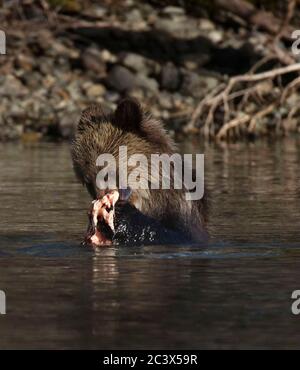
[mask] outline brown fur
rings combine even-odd
[[[89,192],[94,199],[104,194],[96,188],[96,175],[99,170],[96,166],[96,158],[103,153],[113,154],[118,164],[119,146],[126,144],[129,158],[132,154],[144,154],[149,160],[151,154],[171,154],[176,152],[175,144],[163,127],[161,123],[153,119],[150,115],[143,112],[136,102],[129,100],[120,104],[113,115],[105,115],[99,105],[92,106],[84,111],[79,122],[76,136],[72,146],[72,156],[75,172],[82,183],[86,185]],[[207,217],[207,205],[206,198],[198,201],[186,201],[184,190],[154,190],[149,188],[149,190],[133,190],[132,194],[128,200],[143,213],[158,220],[165,226],[186,232],[195,240],[203,240],[205,233],[205,224]],[[128,173],[132,169],[128,168]]]

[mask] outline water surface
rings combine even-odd
[[[7,314],[0,316],[0,348],[125,349],[193,349],[216,348],[299,348],[300,334],[300,318],[291,314],[291,292],[300,288],[300,246],[299,242],[300,208],[299,174],[300,154],[300,139],[289,139],[273,143],[265,142],[199,146],[197,139],[181,146],[185,153],[205,152],[206,180],[211,200],[210,232],[211,240],[207,247],[158,246],[134,248],[104,248],[95,252],[84,248],[80,244],[86,225],[86,213],[90,200],[84,189],[77,182],[72,172],[68,144],[8,144],[0,146],[0,288],[7,294]]]

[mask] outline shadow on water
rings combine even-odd
[[[296,138],[276,143],[258,142],[254,144],[233,144],[222,147],[211,145],[200,147],[196,142],[184,143],[181,149],[186,153],[205,152],[206,180],[212,199],[210,226],[211,241],[208,246],[157,246],[105,248],[94,251],[81,247],[80,242],[86,227],[86,213],[90,200],[86,193],[73,176],[68,146],[47,144],[25,145],[4,145],[0,147],[0,288],[7,294],[7,315],[0,316],[0,348],[48,348],[127,349],[244,348],[297,348],[300,337],[296,317],[291,314],[291,292],[299,288],[300,270],[299,225],[300,221],[299,182],[300,144]]]

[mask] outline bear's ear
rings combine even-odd
[[[131,98],[126,98],[121,101],[118,105],[114,115],[114,123],[121,128],[128,131],[135,131],[139,130],[143,117],[143,112],[141,107],[139,103],[135,100]]]
[[[92,127],[96,124],[98,124],[102,122],[108,122],[109,120],[109,114],[112,114],[107,109],[103,109],[103,107],[99,104],[94,104],[92,105],[91,105],[82,112],[79,123],[78,124],[77,129],[79,133],[84,131],[87,127]]]

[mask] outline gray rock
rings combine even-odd
[[[167,90],[174,91],[178,89],[180,85],[181,81],[181,74],[179,69],[172,63],[167,63],[167,64],[163,66],[161,70],[160,81],[161,88]]]
[[[141,13],[139,9],[136,8],[126,13],[126,20],[133,23],[143,21],[143,18]]]
[[[58,122],[58,126],[59,132],[61,136],[62,137],[66,139],[73,137],[81,112],[80,110],[75,110],[71,111],[67,111],[61,112],[58,116],[59,121]]]
[[[181,57],[181,62],[186,68],[190,70],[194,70],[198,68],[196,67],[201,67],[208,63],[211,58],[211,54],[209,50],[202,50],[201,53],[198,53],[186,54]]]
[[[205,92],[204,86],[202,80],[198,74],[190,71],[184,71],[183,74],[183,79],[181,87],[181,94],[189,96],[193,96],[197,98],[201,98],[204,96]]]
[[[137,77],[136,81],[136,85],[146,90],[147,91],[154,93],[158,92],[159,88],[159,84],[158,83],[155,79],[151,78],[148,77],[142,74],[139,74]]]
[[[120,98],[120,94],[116,92],[111,91],[107,91],[104,96],[104,99],[109,102],[114,103],[116,103]]]
[[[107,49],[103,49],[100,54],[101,56],[102,61],[105,63],[116,63],[118,59],[116,55],[112,53],[108,50]]]
[[[201,76],[203,86],[204,86],[207,91],[210,91],[214,89],[219,84],[219,80],[215,77],[211,76]]]
[[[162,11],[163,14],[172,15],[170,16],[175,15],[184,15],[185,13],[185,9],[180,7],[174,6],[169,6],[165,7]]]
[[[160,106],[164,109],[172,109],[173,107],[173,102],[172,95],[167,93],[163,91],[162,93],[161,91],[159,98],[159,102]]]
[[[139,72],[147,75],[151,74],[155,74],[159,73],[160,69],[160,67],[159,63],[138,54],[132,53],[122,53],[120,56],[120,60],[124,66],[136,72]]]
[[[74,80],[69,84],[67,85],[65,89],[73,101],[79,100],[82,97],[81,88],[78,80]]]
[[[147,60],[142,56],[138,54],[132,53],[125,53],[121,55],[121,60],[123,65],[137,72],[142,72],[147,74],[148,73]]]
[[[204,31],[211,31],[215,29],[215,24],[208,19],[204,18],[202,19],[200,19],[199,24],[199,28]]]
[[[143,5],[140,9],[144,18],[148,18],[148,22],[149,20],[149,16],[151,19],[154,15],[155,18],[157,14],[157,9],[153,8],[151,5],[144,2],[143,1]]]
[[[0,96],[4,96],[15,97],[24,96],[28,94],[29,94],[29,90],[22,84],[20,80],[19,80],[13,75],[8,75],[4,76],[0,76]]]
[[[89,98],[93,98],[97,97],[102,96],[105,94],[106,90],[104,86],[100,84],[98,84],[86,83],[84,87],[83,88],[86,94]]]
[[[115,65],[111,70],[108,75],[107,80],[108,85],[112,88],[119,92],[124,92],[133,89],[136,85],[136,76],[131,71],[124,67],[119,65]]]
[[[182,38],[187,39],[194,38],[201,35],[201,30],[198,28],[196,20],[191,18],[187,19],[185,16],[175,20],[173,19],[157,18],[154,24],[154,28],[160,31],[165,32],[176,38]]]
[[[15,63],[16,67],[16,68],[21,69],[24,71],[32,71],[32,70],[36,65],[36,60],[32,57],[23,53],[16,55]]]
[[[54,69],[54,59],[46,57],[40,57],[38,67],[39,65],[39,70],[43,75],[47,75],[52,74]]]
[[[299,93],[293,93],[295,94],[291,94],[286,100],[286,104],[290,107],[294,107],[299,105],[299,98],[300,98],[298,94]]]
[[[107,9],[98,5],[92,5],[83,11],[83,14],[86,16],[97,19],[102,19],[107,13]]]
[[[224,36],[223,32],[219,30],[213,30],[209,32],[208,31],[207,37],[214,43],[219,43],[223,40]]]
[[[25,116],[26,115],[26,111],[25,111],[24,107],[23,107],[16,102],[16,103],[11,106],[10,115],[14,116],[15,117],[19,117],[21,118]]]
[[[138,100],[139,101],[143,101],[145,98],[145,90],[141,88],[137,87],[132,90],[130,90],[128,94],[129,94],[129,96],[134,98]]]
[[[84,68],[89,71],[94,73],[100,78],[105,76],[106,74],[106,66],[102,58],[102,54],[100,50],[96,48],[91,47],[83,51],[81,57],[81,61]]]

